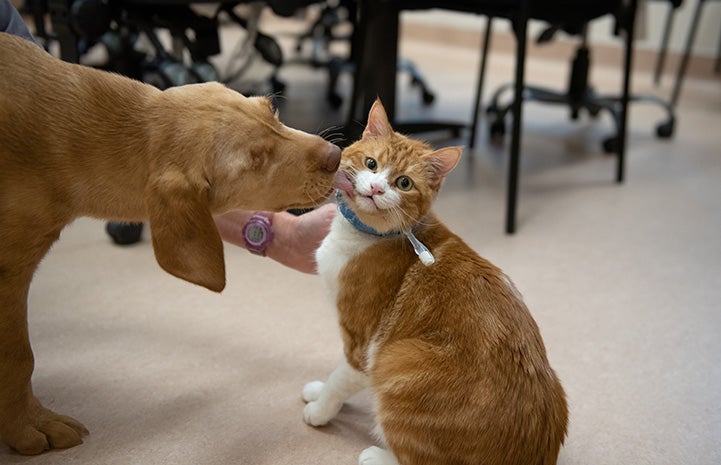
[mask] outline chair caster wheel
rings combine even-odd
[[[143,223],[108,222],[106,225],[106,230],[116,244],[121,245],[129,245],[140,241],[143,227]]]
[[[274,76],[273,75],[270,79],[270,83],[272,88],[272,92],[275,94],[283,94],[286,88],[286,84]]]
[[[618,137],[610,137],[603,140],[602,146],[604,153],[609,154],[614,153],[618,153],[620,146],[620,142]]]
[[[341,107],[343,100],[341,96],[334,92],[331,92],[327,94],[326,98],[332,108],[337,109]]]
[[[668,139],[672,137],[674,132],[675,123],[673,119],[660,124],[656,128],[656,134],[658,138],[664,139]]]
[[[489,137],[491,144],[498,146],[503,144],[503,142],[506,130],[505,123],[503,120],[496,120],[491,123],[489,130]]]
[[[422,93],[422,98],[423,104],[427,106],[432,104],[433,103],[435,99],[435,95],[432,93],[426,90],[425,89]]]
[[[143,74],[142,78],[142,82],[149,84],[161,90],[167,89],[168,85],[159,72],[152,71],[148,71]]]
[[[597,119],[599,114],[600,114],[601,108],[600,106],[589,106],[588,108],[588,112],[591,118],[593,119]]]
[[[166,60],[161,62],[158,66],[159,71],[163,76],[167,82],[169,87],[174,86],[180,86],[190,84],[198,83],[198,79],[191,71],[181,64],[170,60]]]
[[[191,70],[199,82],[210,82],[219,81],[219,77],[218,73],[215,69],[210,63],[201,61],[195,63],[191,66]]]

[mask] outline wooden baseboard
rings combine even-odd
[[[480,50],[482,30],[474,31],[469,29],[409,22],[403,22],[401,29],[401,38],[447,44],[453,46],[473,48]],[[527,51],[528,56],[549,60],[567,60],[573,54],[578,42],[564,37],[560,37],[551,43],[539,45],[529,38]],[[619,42],[618,46],[607,44],[591,44],[594,62],[603,66],[621,66],[623,49]],[[720,80],[721,75],[713,73],[714,59],[710,57],[692,56],[689,60],[686,76],[701,79]],[[510,32],[498,31],[492,35],[491,49],[495,52],[514,54],[516,45],[515,39]],[[636,49],[634,53],[634,69],[638,71],[652,73],[656,65],[657,51]],[[677,52],[668,51],[664,68],[664,76],[675,77],[683,54]]]

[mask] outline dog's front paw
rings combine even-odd
[[[324,382],[318,381],[312,381],[305,385],[302,391],[302,398],[306,403],[318,400],[325,384]]]
[[[76,446],[82,443],[82,437],[88,434],[87,430],[80,422],[69,417],[57,414],[38,405],[39,408],[31,410],[32,418],[26,418],[26,423],[15,421],[16,427],[4,428],[0,431],[3,441],[19,453],[25,455],[36,455],[50,449],[64,449]]]
[[[358,461],[358,465],[399,465],[399,463],[394,455],[388,451],[375,446],[373,446],[364,450],[360,455]]]
[[[308,425],[315,426],[322,426],[327,424],[330,420],[336,416],[340,409],[340,407],[338,407],[317,401],[312,401],[305,406],[304,411],[304,420]]]

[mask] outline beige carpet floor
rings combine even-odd
[[[686,82],[675,139],[658,141],[652,134],[661,112],[647,105],[632,107],[626,183],[613,183],[615,161],[600,151],[600,140],[611,129],[607,118],[569,122],[566,110],[531,104],[526,106],[518,233],[511,237],[503,234],[506,150],[488,146],[485,135],[450,177],[436,205],[439,216],[479,252],[505,270],[517,284],[539,324],[552,362],[568,393],[571,414],[569,435],[560,456],[561,465],[713,465],[721,461],[721,87],[718,80]],[[226,248],[229,287],[219,296],[165,274],[155,263],[147,229],[141,244],[123,248],[112,244],[101,221],[82,218],[66,229],[38,271],[30,292],[30,332],[36,358],[33,386],[38,397],[51,408],[80,419],[92,431],[82,446],[26,459],[0,446],[0,463],[43,465],[152,465],[157,464],[330,465],[355,464],[360,451],[372,444],[369,395],[354,397],[329,426],[315,429],[303,424],[300,391],[305,382],[326,377],[342,353],[334,311],[316,277],[295,272],[230,245]],[[468,118],[477,60],[476,51],[418,42],[403,44],[403,54],[419,63],[438,95],[436,105],[424,109],[405,79],[400,81],[399,115]],[[280,119],[303,130],[316,131],[341,122],[342,113],[329,110],[323,101],[324,73],[294,66],[280,74],[289,84]],[[566,82],[566,66],[530,59],[528,79],[558,86]],[[511,77],[512,58],[501,54],[492,56],[488,90]],[[603,92],[618,89],[617,70],[594,69],[593,78]],[[668,96],[669,84],[652,89],[648,75],[637,75],[634,88]]]

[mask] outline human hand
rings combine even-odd
[[[314,210],[298,216],[286,212],[274,213],[273,220],[274,239],[266,251],[267,256],[288,267],[307,273],[317,273],[317,265],[314,254],[329,231],[331,223],[337,212],[336,204],[326,204]]]
[[[329,233],[331,223],[337,212],[336,204],[326,204],[314,210],[299,216],[285,212],[273,213],[272,220],[274,239],[266,250],[266,256],[290,268],[307,273],[316,273],[315,252],[323,239]],[[226,213],[215,218],[215,222],[222,239],[239,246],[245,247],[242,231],[243,226],[250,218],[252,212],[239,210]]]

